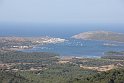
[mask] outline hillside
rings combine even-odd
[[[0,70],[0,83],[32,83],[34,82],[23,77],[18,74],[13,72],[9,72],[3,71]]]
[[[115,70],[110,70],[112,71],[98,73],[94,75],[93,74],[90,78],[90,76],[88,77],[84,80],[82,81],[85,83],[124,83],[124,70],[122,69],[117,69]],[[80,83],[80,82],[79,81],[79,83]]]
[[[72,36],[72,38],[78,39],[91,40],[104,40],[113,41],[124,42],[124,34],[122,33],[111,32],[105,31],[89,31],[91,32],[86,32],[82,33]]]
[[[123,83],[124,77],[124,61],[120,58],[116,60],[117,59],[106,59],[102,58],[97,59],[93,58],[60,58],[58,54],[43,52],[30,52],[10,51],[5,51],[0,52],[0,83],[108,83],[112,81],[112,83],[113,83],[113,80],[116,83]],[[120,54],[120,52],[109,52],[109,54]]]

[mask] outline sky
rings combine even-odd
[[[72,24],[77,23],[81,24],[86,23],[119,23],[124,24],[124,0],[0,0],[0,23],[59,23],[68,23]]]

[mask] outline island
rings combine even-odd
[[[111,41],[124,42],[124,34],[123,33],[119,33],[107,31],[88,31],[90,32],[85,32],[72,36],[72,38],[86,40],[104,40]]]

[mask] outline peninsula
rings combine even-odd
[[[28,49],[32,48],[36,45],[38,45],[41,44],[39,45],[50,44],[61,43],[67,41],[64,39],[59,38],[47,37],[49,36],[41,37],[17,37],[11,36],[13,37],[0,37],[0,49],[7,50],[15,50],[24,49]]]
[[[123,33],[119,33],[107,31],[88,31],[90,32],[85,32],[72,36],[72,38],[86,40],[104,40],[111,41],[124,42],[124,34]]]

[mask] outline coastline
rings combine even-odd
[[[104,52],[111,51],[113,49],[113,51],[116,51],[116,48],[118,52],[118,50],[122,51],[123,49],[121,45],[122,44],[124,43],[118,43],[121,44],[117,46],[121,46],[122,49],[117,49],[120,47],[111,46],[107,46],[103,45],[104,43],[105,42],[110,42],[111,44],[111,41],[105,41],[102,42],[98,40],[89,40],[92,42],[87,42],[85,39],[85,42],[83,41],[82,40],[78,41],[73,40],[75,41],[73,42],[72,40],[71,44],[69,40],[69,42],[65,42],[61,44],[62,43],[55,45],[57,44],[48,44],[41,46],[43,45],[38,45],[35,47],[32,48],[34,49],[26,49],[26,51],[25,50],[24,48],[24,52],[33,52],[33,51],[36,52],[51,52],[56,53],[63,57],[67,56],[68,57],[73,57],[88,58],[102,58],[100,57],[104,56]],[[79,41],[82,41],[81,43],[85,46],[79,46],[81,45],[77,46],[76,43],[77,42],[81,42]],[[41,49],[43,48],[49,48],[47,49]],[[97,51],[97,50],[99,47],[100,49]],[[90,46],[89,43],[92,43]],[[110,48],[111,50],[109,50]],[[97,42],[94,42],[95,41]],[[70,46],[71,45],[73,46]],[[99,46],[96,46],[97,45]]]

